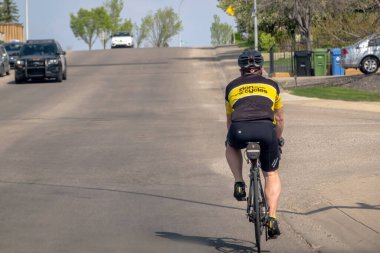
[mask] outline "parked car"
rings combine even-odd
[[[132,48],[134,45],[134,40],[132,35],[128,32],[117,32],[111,36],[111,48],[123,47],[127,47]]]
[[[0,75],[1,77],[5,75],[9,75],[10,73],[9,55],[8,54],[4,46],[2,45],[0,45]]]
[[[377,72],[380,62],[380,33],[376,33],[368,36],[363,39],[359,40],[358,42],[351,46],[342,49],[342,66],[345,68],[359,68],[362,73],[367,74],[371,74]]]
[[[67,64],[65,54],[60,45],[56,40],[50,39],[48,40],[29,40],[21,47],[19,57],[16,62],[15,69],[15,83],[20,83],[32,79],[49,79],[53,78],[60,82],[67,79]]]
[[[24,43],[22,42],[16,41],[11,42],[5,43],[3,44],[7,51],[9,56],[9,61],[11,69],[12,68],[14,68],[16,60],[19,55],[19,52],[21,48]]]

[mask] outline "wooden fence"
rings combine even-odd
[[[24,39],[24,29],[22,24],[10,23],[0,23],[0,40],[5,42],[9,42],[15,40],[23,41]]]

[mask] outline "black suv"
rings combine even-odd
[[[67,78],[67,64],[65,54],[60,45],[56,40],[28,40],[22,47],[19,53],[20,53],[15,65],[15,83],[20,83],[32,79],[49,79],[54,78],[56,81],[61,82]]]
[[[7,51],[9,56],[9,63],[11,68],[14,68],[17,57],[19,56],[19,52],[21,48],[24,43],[23,42],[15,41],[14,42],[10,42],[6,43],[3,44]]]

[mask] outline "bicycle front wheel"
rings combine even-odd
[[[260,204],[260,192],[258,184],[259,184],[258,179],[259,173],[258,175],[258,170],[255,170],[253,174],[253,193],[254,204],[253,204],[255,216],[254,221],[255,229],[255,233],[256,245],[259,253],[261,252],[261,212],[259,202]]]

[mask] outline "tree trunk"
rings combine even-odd
[[[311,50],[312,49],[311,40],[310,42],[311,36],[310,26],[311,24],[311,11],[310,7],[311,3],[309,1],[307,2],[300,0],[295,0],[295,3],[293,11],[294,18],[297,22],[299,31],[301,34],[306,40],[307,50]]]

